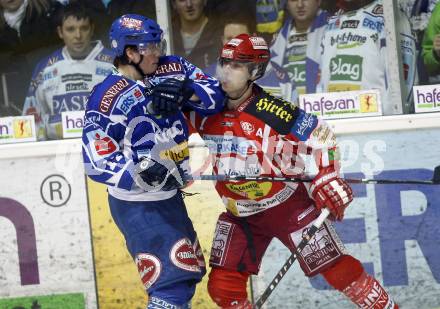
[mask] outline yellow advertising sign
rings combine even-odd
[[[378,112],[378,105],[377,94],[375,93],[366,93],[364,94],[360,94],[359,96],[360,104],[360,108],[362,113],[377,112]]]
[[[13,126],[14,138],[29,138],[33,136],[32,125],[32,124],[31,120],[25,119],[13,119]]]

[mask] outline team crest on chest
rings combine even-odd
[[[240,124],[242,129],[245,134],[249,135],[254,132],[255,128],[254,128],[253,124],[249,123],[251,122],[244,121],[240,121]]]

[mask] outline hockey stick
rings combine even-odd
[[[294,252],[290,256],[278,272],[269,285],[256,302],[253,308],[260,309],[265,302],[293,264],[296,260],[298,256],[314,235],[319,229],[323,223],[330,213],[328,209],[324,208],[319,216],[308,230],[306,235],[304,236]]]
[[[201,180],[224,181],[266,181],[297,182],[312,182],[314,178],[308,177],[301,178],[293,177],[283,177],[261,176],[239,176],[217,175],[201,175],[197,176],[192,176],[191,180]],[[409,180],[387,179],[350,179],[344,178],[345,182],[356,184],[417,184],[432,185],[436,185],[440,184],[440,166],[435,167],[433,176],[432,180]]]
[[[326,208],[324,208],[319,217],[315,221],[296,249],[287,260],[277,274],[273,279],[269,285],[256,302],[254,306],[255,309],[260,309],[284,276],[296,260],[297,257],[322,224],[329,214],[329,210]],[[400,183],[433,184],[440,184],[440,166],[436,166],[434,170],[433,177],[431,181],[412,180],[406,181],[382,180],[374,180],[378,182],[364,182],[369,180],[367,179],[354,179],[356,182],[353,183],[384,183],[388,184],[395,183]],[[346,179],[347,183],[351,181]]]

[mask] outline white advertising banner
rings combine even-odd
[[[414,102],[415,112],[418,113],[440,111],[440,85],[427,85],[423,86],[414,86],[413,89]]]
[[[63,138],[80,138],[82,135],[82,131],[83,131],[85,111],[65,111],[67,112],[62,112],[62,122]]]
[[[359,117],[372,116],[378,116],[382,115],[380,94],[379,90],[363,90],[359,91],[351,91],[326,93],[304,94],[299,96],[299,106],[307,112],[308,112],[326,119],[333,119]]]
[[[33,157],[42,148],[41,143],[28,143],[15,148],[3,146],[0,150],[0,262],[0,308],[66,308],[70,309],[97,308],[92,248],[84,172],[79,147],[72,152],[56,151],[52,154]]]
[[[408,184],[390,185],[371,185],[357,184],[352,186],[355,194],[355,201],[348,207],[343,222],[334,224],[349,253],[362,262],[367,272],[374,275],[386,288],[401,308],[420,308],[427,309],[440,308],[440,185],[412,185]],[[435,165],[439,165],[440,141],[440,128],[435,129],[404,130],[397,132],[387,132],[352,134],[340,137],[343,170],[345,178],[407,179],[431,180]],[[292,309],[315,308],[342,309],[355,307],[341,293],[330,289],[321,276],[309,280],[304,275],[296,261],[268,299],[266,308],[287,308]],[[269,247],[263,260],[259,276],[251,278],[254,298],[258,299],[290,254],[278,240],[274,240]]]
[[[17,116],[13,117],[0,117],[0,144],[25,142],[36,141],[36,136],[35,123],[34,116]]]

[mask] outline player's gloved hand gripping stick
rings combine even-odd
[[[296,260],[298,255],[318,230],[325,220],[330,214],[330,210],[327,208],[322,208],[322,211],[320,215],[315,221],[305,235],[300,243],[292,254],[287,260],[269,285],[256,302],[253,308],[260,309],[276,287]],[[367,179],[345,179],[345,182],[354,183],[364,183],[387,184],[411,184],[434,185],[440,185],[440,165],[434,168],[432,180],[393,180],[385,179],[381,180]],[[294,182],[305,181],[314,181],[311,179],[304,180],[296,178]]]
[[[308,230],[306,234],[296,248],[296,249],[287,260],[277,274],[263,293],[255,303],[254,308],[258,309],[262,307],[262,306],[271,294],[280,281],[285,275],[290,268],[296,260],[298,256],[311,239],[313,238],[315,234],[319,229],[325,220],[330,214],[330,212],[327,208],[323,208],[319,216]]]
[[[179,166],[175,165],[170,167],[158,162],[151,158],[145,158],[137,165],[136,172],[140,177],[145,184],[139,184],[143,189],[169,191],[176,189],[182,188],[187,184],[186,179],[187,179],[186,174]]]

